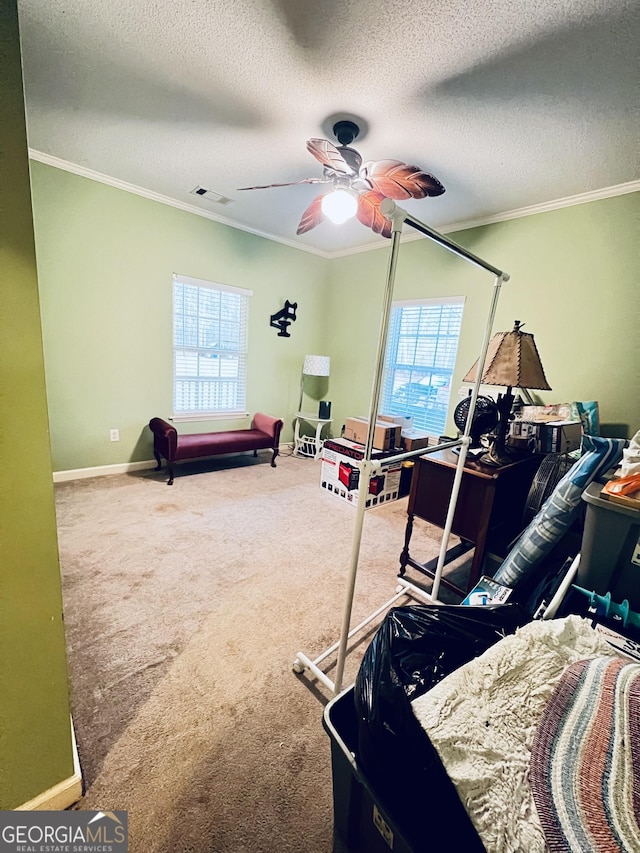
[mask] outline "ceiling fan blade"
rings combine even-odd
[[[385,196],[374,191],[361,194],[358,199],[357,218],[362,224],[385,237],[391,237],[392,229],[392,222],[380,212],[380,203],[384,200]]]
[[[308,178],[301,180],[292,182],[280,183],[275,183],[273,184],[249,187],[237,188],[238,191],[261,189],[290,186],[302,184],[308,184],[329,183],[329,180],[322,178]]]
[[[307,141],[307,149],[322,165],[336,173],[342,175],[354,175],[354,171],[345,160],[338,148],[329,141],[324,139],[314,138]]]
[[[373,189],[388,198],[399,200],[411,198],[419,198],[439,196],[445,192],[444,186],[433,176],[423,171],[417,166],[406,164],[400,161],[387,159],[378,161],[370,161],[364,164],[361,171],[361,176],[369,182]]]
[[[303,214],[295,234],[300,235],[306,233],[321,223],[325,218],[321,207],[323,198],[327,193],[323,193],[315,198]]]

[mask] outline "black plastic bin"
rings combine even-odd
[[[379,795],[373,789],[361,771],[356,760],[358,731],[352,686],[330,701],[324,710],[323,725],[330,738],[331,747],[334,815],[334,831],[352,853],[387,853],[392,850],[396,853],[417,853],[416,849],[410,845]]]
[[[354,686],[330,701],[324,712],[323,723],[331,741],[334,817],[334,831],[349,853],[438,853],[456,851],[477,853],[485,851],[457,794],[439,759],[432,765],[427,785],[423,776],[413,777],[410,766],[402,779],[389,778],[390,788],[394,793],[384,792],[367,777],[358,756],[358,722],[354,699]]]

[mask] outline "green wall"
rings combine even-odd
[[[2,403],[2,425],[0,431],[0,686],[0,809],[13,809],[73,775],[67,679],[54,503],[31,205],[16,5],[14,0],[0,5],[0,184],[4,201],[0,204],[0,265],[2,280],[0,399]]]
[[[306,353],[330,354],[333,363],[326,397],[332,401],[335,435],[348,415],[367,414],[389,252],[384,248],[327,260],[34,161],[32,179],[54,471],[152,459],[151,435],[146,425],[151,416],[171,414],[171,277],[174,272],[251,289],[247,410],[281,415],[285,420],[284,441],[292,439],[292,416],[298,405],[301,364]],[[451,234],[455,240],[512,276],[502,289],[493,331],[508,330],[518,318],[535,337],[552,391],[539,394],[540,402],[597,399],[609,431],[630,436],[640,427],[638,363],[638,219],[640,194],[633,193]],[[395,298],[465,295],[466,302],[451,403],[457,402],[462,377],[478,355],[493,286],[493,277],[423,238],[403,241],[399,257]],[[288,340],[269,327],[269,318],[287,299],[298,302],[298,319]],[[179,425],[185,431],[242,427],[246,421],[211,421]],[[108,441],[111,428],[121,430],[118,444]]]
[[[608,434],[633,435],[640,427],[640,337],[637,326],[640,315],[640,193],[632,193],[447,235],[512,277],[502,287],[493,331],[510,330],[516,318],[526,323],[525,331],[533,333],[552,392],[537,392],[540,403],[598,399],[602,421]],[[329,328],[329,348],[332,358],[331,395],[334,401],[334,427],[338,428],[347,416],[368,413],[389,252],[383,249],[332,260],[326,306],[332,319]],[[457,401],[462,378],[478,356],[495,278],[425,239],[403,241],[399,255],[395,291],[395,299],[462,295],[466,297],[457,364],[452,385],[452,409]]]
[[[324,289],[327,261],[319,257],[33,161],[32,180],[54,470],[63,470],[153,459],[148,421],[154,416],[168,417],[172,410],[172,273],[253,289],[249,310],[248,412],[262,411],[285,418],[284,438],[291,440],[291,422],[298,405],[300,376],[304,354],[325,351]],[[283,307],[285,299],[298,303],[297,320],[289,329],[291,338],[282,338],[269,324],[269,317]],[[181,431],[199,431],[247,426],[247,420],[181,423]],[[109,429],[120,430],[120,442],[109,442]]]

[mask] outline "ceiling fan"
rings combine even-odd
[[[385,197],[397,200],[440,196],[445,192],[445,188],[436,178],[413,165],[390,159],[363,162],[360,153],[349,146],[360,132],[358,125],[351,120],[340,120],[333,125],[333,131],[339,144],[335,145],[327,139],[313,138],[307,141],[307,149],[324,167],[323,178],[309,178],[292,182],[240,188],[241,191],[306,184],[327,184],[331,186],[330,190],[317,196],[304,212],[297,229],[297,235],[304,234],[321,223],[326,216],[335,223],[340,224],[355,215],[362,224],[385,237],[390,237],[392,232],[392,222],[380,212],[380,204]]]

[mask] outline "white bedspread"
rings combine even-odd
[[[534,622],[518,630],[516,634],[500,641],[481,656],[458,669],[412,704],[415,716],[429,735],[485,846],[489,853],[543,853],[546,849],[542,828],[538,819],[528,782],[529,762],[534,736],[543,711],[563,671],[574,661],[617,654],[602,637],[591,628],[588,621],[576,615],[562,619]]]

